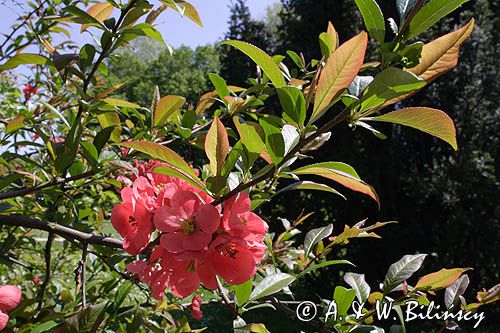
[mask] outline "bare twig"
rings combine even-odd
[[[0,215],[0,225],[7,225],[24,227],[34,229],[41,230],[56,234],[65,238],[73,240],[78,240],[90,244],[94,244],[114,248],[122,249],[123,244],[122,240],[83,232],[73,229],[69,227],[50,222],[43,221],[36,219],[27,218],[19,215]]]
[[[233,302],[229,299],[222,286],[219,280],[217,278],[218,290],[224,302],[227,306],[234,318],[235,318],[238,316],[238,312],[235,306],[234,302]]]

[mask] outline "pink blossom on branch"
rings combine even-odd
[[[113,227],[124,237],[124,249],[132,255],[140,254],[149,244],[152,232],[160,232],[160,244],[154,248],[148,260],[137,260],[126,266],[127,270],[137,275],[142,282],[149,285],[155,298],[162,299],[164,291],[169,288],[176,297],[186,297],[198,290],[201,285],[210,290],[217,289],[217,275],[230,284],[242,284],[253,276],[266,251],[266,247],[263,242],[268,226],[259,216],[251,212],[250,199],[246,193],[242,193],[226,201],[223,208],[211,205],[213,199],[201,190],[180,179],[153,173],[154,168],[161,164],[157,162],[137,164],[138,174],[131,179],[131,185],[122,189],[121,194],[123,202],[113,208],[111,220]],[[195,311],[196,316],[201,315]]]

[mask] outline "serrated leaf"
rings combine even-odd
[[[424,276],[420,278],[415,288],[419,290],[430,290],[434,291],[446,288],[455,282],[462,274],[471,268],[455,268],[453,269],[441,269],[440,271],[429,274]]]
[[[394,67],[390,67],[379,73],[369,85],[365,89],[361,99],[362,99],[360,111],[361,112],[377,107],[392,99],[410,92],[421,88],[426,85],[425,81],[410,73]]]
[[[444,300],[447,310],[457,305],[460,301],[459,296],[462,296],[466,290],[468,286],[470,281],[467,275],[465,274],[455,281],[453,284],[446,288],[444,296]]]
[[[462,44],[471,35],[475,22],[473,18],[468,24],[455,31],[440,37],[423,46],[421,55],[420,64],[414,67],[407,70],[430,83],[439,76],[447,72],[456,66],[458,62],[459,48]]]
[[[378,196],[373,187],[363,181],[352,167],[344,163],[338,162],[324,162],[314,164],[297,169],[292,172],[298,175],[315,175],[330,179],[354,191],[363,193],[369,196],[379,204],[380,204]]]
[[[390,266],[383,282],[383,291],[387,294],[402,283],[413,275],[422,265],[424,260],[427,255],[425,254],[419,254],[415,255],[404,255],[401,259],[394,263]]]
[[[456,130],[453,121],[447,114],[440,110],[423,107],[411,107],[391,112],[380,116],[367,118],[362,118],[363,121],[375,121],[388,122],[403,125],[417,129],[434,136],[448,143],[457,151]]]
[[[223,44],[231,45],[247,55],[249,57],[260,67],[269,78],[272,82],[276,88],[280,88],[286,85],[283,75],[280,70],[278,65],[274,61],[271,57],[259,48],[251,44],[245,42],[234,40],[224,41]]]
[[[229,152],[229,144],[228,135],[226,129],[224,125],[216,115],[208,131],[205,141],[205,151],[208,158],[210,162],[210,170],[213,175],[220,175],[226,158]]]
[[[356,291],[356,296],[361,303],[366,301],[370,293],[370,287],[366,281],[365,280],[365,276],[364,274],[360,274],[349,272],[344,275],[344,281]]]
[[[185,97],[174,95],[169,95],[161,98],[155,107],[153,119],[153,124],[156,128],[156,126],[164,126],[169,121],[170,117],[184,105],[186,101]]]
[[[0,66],[0,72],[3,71],[12,69],[17,67],[21,65],[33,64],[34,65],[54,65],[51,60],[41,55],[28,53],[19,53],[8,59],[4,64]]]
[[[437,22],[469,0],[431,0],[421,8],[411,21],[409,25],[408,30],[404,35],[404,39],[406,40],[410,39],[419,35],[430,28]]]
[[[266,276],[263,280],[259,282],[252,292],[250,296],[249,300],[256,300],[263,297],[268,296],[277,292],[278,292],[289,285],[294,281],[295,281],[295,277],[291,275],[284,273],[277,273],[270,275]]]
[[[382,12],[380,8],[375,0],[355,0],[356,3],[362,15],[365,25],[370,36],[379,42],[383,44],[385,37],[385,23],[384,18]]]
[[[310,230],[306,235],[304,241],[304,252],[305,252],[304,256],[307,258],[311,252],[314,246],[315,245],[323,239],[331,235],[333,230],[333,224],[329,224],[329,225],[322,227]]]
[[[328,59],[321,73],[318,84],[314,103],[314,107],[309,124],[321,117],[328,108],[331,102],[337,98],[350,84],[354,79],[358,73],[364,59],[367,43],[367,34],[362,32],[336,49],[332,55]]]

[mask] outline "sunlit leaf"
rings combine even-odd
[[[462,274],[471,268],[455,268],[453,269],[441,269],[440,271],[429,274],[424,276],[420,278],[415,288],[419,290],[430,290],[434,291],[446,288],[455,282]]]
[[[419,35],[430,28],[438,21],[452,12],[468,0],[431,0],[421,8],[411,21],[409,25],[408,30],[404,35],[405,39],[410,39]]]
[[[224,125],[216,115],[208,131],[207,136],[205,140],[205,151],[208,158],[210,162],[210,168],[212,175],[220,175],[226,158],[229,152],[229,144],[228,135],[226,129]]]
[[[334,291],[334,299],[336,303],[337,307],[337,315],[344,318],[350,308],[356,296],[356,291],[352,289],[348,289],[342,286],[337,286]]]
[[[434,136],[448,143],[457,151],[456,130],[453,121],[447,114],[442,111],[435,109],[423,107],[412,107],[390,112],[380,116],[361,119],[365,121],[375,121],[388,122],[403,125],[417,129]]]
[[[482,291],[477,293],[477,297],[478,301],[482,304],[487,304],[500,300],[500,284],[498,284],[486,291]]]
[[[0,71],[10,70],[17,67],[21,65],[28,65],[26,64],[35,65],[54,65],[51,60],[41,55],[28,53],[19,53],[8,59],[4,64],[0,66]]]
[[[302,128],[304,124],[306,116],[306,103],[304,95],[300,89],[293,87],[285,87],[277,89],[277,91],[280,103],[284,111],[283,118],[286,120],[291,121],[299,126],[299,128]]]
[[[324,261],[317,264],[313,264],[309,265],[306,269],[299,274],[297,275],[297,279],[309,273],[321,268],[333,265],[349,265],[354,266],[354,264],[349,261],[345,260],[330,260],[328,261]]]
[[[412,10],[417,2],[417,0],[397,0],[396,3],[397,9],[401,19],[405,18],[407,14],[409,14],[411,10]]]
[[[368,32],[374,39],[383,44],[385,37],[385,25],[384,18],[382,12],[380,8],[375,0],[355,0],[356,3],[363,17],[364,22]]]
[[[263,280],[258,283],[252,292],[250,296],[249,300],[256,300],[263,297],[268,296],[277,292],[278,292],[289,285],[294,281],[295,281],[295,277],[291,275],[284,273],[277,273],[270,275],[266,276]]]
[[[161,98],[155,107],[153,119],[153,126],[162,126],[166,124],[174,113],[180,109],[184,105],[186,100],[184,97],[175,95],[169,95]]]
[[[310,122],[311,123],[318,119],[328,108],[331,102],[337,98],[350,84],[354,79],[358,73],[363,62],[367,44],[367,34],[363,32],[345,43],[338,48],[334,52],[328,59],[324,68],[321,73],[317,88],[314,104],[314,108]]]
[[[93,5],[87,10],[87,14],[95,18],[98,22],[102,22],[110,17],[112,13],[114,8],[113,5],[107,2],[100,2],[102,3],[97,3]],[[87,24],[83,24],[81,28],[81,32],[85,31],[88,26]]]
[[[108,98],[110,97],[103,99],[102,101],[110,105],[120,107],[136,108],[140,108],[141,107],[137,104],[133,103],[123,100],[114,98]]]
[[[434,79],[450,70],[456,66],[458,62],[459,48],[464,41],[470,36],[474,27],[474,18],[470,22],[461,28],[453,32],[438,38],[429,43],[424,45],[422,49],[420,64],[408,70],[412,73],[429,82],[433,81]]]
[[[22,115],[18,115],[18,116],[8,121],[6,126],[5,133],[8,134],[12,133],[21,128],[24,127],[24,123],[25,117]]]
[[[272,82],[276,88],[280,88],[286,85],[283,75],[280,70],[279,67],[270,56],[263,51],[257,47],[251,44],[242,41],[232,40],[223,42],[223,44],[231,45],[247,55],[249,57],[260,67],[269,78]]]
[[[446,288],[444,296],[444,300],[447,310],[457,305],[460,301],[459,296],[462,296],[465,292],[468,286],[470,281],[467,275],[465,274],[455,281],[453,284]]]
[[[186,1],[178,0],[180,1],[175,1],[176,5],[176,6],[172,5],[172,3],[168,1],[161,1],[164,3],[168,6],[179,12],[182,15],[187,17],[201,27],[203,27],[203,24],[197,11],[195,7],[190,3]],[[179,11],[178,9],[181,5],[183,7],[183,11]]]
[[[361,180],[355,170],[350,166],[344,163],[338,162],[323,162],[299,168],[292,172],[298,175],[316,175],[330,179],[354,191],[363,193],[369,196],[379,204],[379,199],[373,187]]]
[[[236,329],[244,331],[248,331],[254,333],[270,333],[267,329],[264,324],[258,323],[252,323],[244,326],[238,327]]]
[[[344,281],[356,291],[356,297],[358,298],[359,302],[365,302],[367,299],[370,293],[370,287],[366,281],[365,279],[365,275],[364,274],[360,274],[349,272],[344,275]]]
[[[379,73],[369,85],[365,89],[361,99],[362,99],[360,111],[361,112],[374,108],[383,104],[387,101],[407,93],[421,88],[426,85],[425,81],[410,73],[394,67],[390,67]]]
[[[277,194],[279,194],[287,191],[296,190],[315,190],[329,192],[340,196],[345,199],[346,199],[344,195],[332,188],[324,184],[317,183],[309,181],[300,181],[289,185],[282,189],[277,192]]]
[[[390,266],[383,282],[383,288],[384,293],[388,293],[412,276],[422,265],[427,255],[425,254],[418,254],[416,255],[404,255],[401,259],[394,263]]]
[[[313,248],[318,242],[327,237],[330,236],[333,230],[333,224],[330,224],[326,226],[310,230],[306,235],[304,241],[304,247],[305,257],[308,257]]]

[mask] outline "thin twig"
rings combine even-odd
[[[6,225],[17,226],[46,231],[50,233],[53,233],[68,239],[77,240],[91,244],[95,244],[113,248],[121,249],[123,248],[123,244],[122,240],[109,237],[82,232],[69,227],[50,222],[43,221],[36,219],[27,218],[19,215],[0,215],[0,225]]]
[[[235,318],[238,316],[238,312],[236,308],[234,303],[229,299],[223,288],[223,287],[218,279],[217,278],[218,290],[224,302],[227,306],[234,318]]]
[[[54,234],[53,232],[49,232],[45,247],[45,254],[44,252],[45,260],[45,269],[46,271],[43,283],[39,292],[38,297],[39,301],[37,309],[39,311],[42,309],[44,297],[45,297],[45,293],[49,283],[50,283],[51,273],[51,253],[52,243],[54,238]]]
[[[82,258],[80,263],[82,268],[81,271],[81,281],[82,301],[82,308],[83,310],[86,306],[86,284],[87,280],[86,273],[86,262],[88,246],[87,242],[83,242],[82,254]]]

